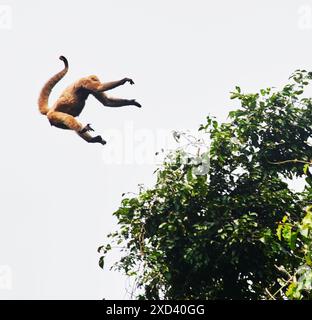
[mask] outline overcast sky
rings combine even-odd
[[[197,129],[209,113],[222,121],[235,105],[229,98],[229,92],[238,84],[244,92],[253,92],[262,87],[283,85],[291,73],[298,68],[312,69],[312,1],[278,0],[240,0],[146,1],[98,0],[80,1],[0,0],[0,107],[1,111],[0,208],[0,298],[11,299],[123,299],[128,297],[129,284],[120,274],[109,271],[109,261],[104,271],[99,268],[97,247],[105,242],[105,235],[117,228],[112,213],[118,208],[123,192],[138,192],[137,184],[153,185],[154,179],[153,172],[156,166],[151,155],[170,142],[168,132],[175,129]],[[66,86],[83,76],[95,74],[104,82],[127,77],[133,78],[135,86],[126,85],[112,91],[112,95],[127,98],[136,98],[144,108],[127,107],[115,109],[105,108],[95,98],[90,98],[80,118],[82,123],[91,123],[96,131],[109,143],[105,146],[88,144],[72,132],[51,127],[45,117],[39,114],[37,104],[38,95],[44,82],[61,69],[63,64],[57,58],[62,54],[69,58],[70,70],[55,88],[50,100],[51,104]],[[119,255],[116,251],[108,260],[113,261]]]

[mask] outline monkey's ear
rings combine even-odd
[[[89,76],[89,78],[90,80],[99,82],[99,78],[95,75],[93,75]]]

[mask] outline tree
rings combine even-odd
[[[141,189],[137,197],[123,199],[120,208],[113,214],[118,218],[119,230],[109,235],[109,243],[99,248],[103,254],[100,260],[100,266],[104,266],[105,255],[117,245],[122,247],[123,256],[113,267],[135,278],[138,299],[258,299],[285,298],[285,282],[280,284],[283,271],[296,269],[302,262],[302,256],[295,255],[292,246],[280,236],[279,232],[285,232],[285,226],[279,227],[284,216],[294,223],[299,223],[305,212],[304,208],[311,200],[311,179],[306,165],[312,158],[312,147],[308,141],[312,134],[312,99],[303,97],[304,90],[312,78],[312,74],[298,69],[290,78],[290,82],[279,91],[271,88],[261,89],[259,93],[245,95],[238,86],[230,98],[240,100],[241,108],[230,113],[228,122],[220,124],[209,115],[206,123],[198,129],[208,134],[209,158],[210,166],[209,171],[198,172],[198,157],[205,159],[207,153],[187,156],[181,149],[169,153],[164,162],[157,172],[157,182],[152,189]],[[285,179],[294,179],[307,175],[307,184],[305,192],[301,194],[290,189]]]

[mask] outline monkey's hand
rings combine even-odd
[[[133,105],[139,108],[141,108],[142,107],[140,103],[139,103],[134,99],[133,98],[132,103]]]
[[[89,125],[91,124],[86,124],[88,125],[84,126],[80,132],[81,133],[89,132],[90,131],[94,131],[94,129]]]
[[[127,81],[128,82],[132,85],[134,84],[134,81],[132,79],[128,78],[125,78],[122,80],[124,85]]]

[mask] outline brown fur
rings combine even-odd
[[[48,118],[51,125],[60,128],[73,130],[81,137],[88,142],[97,142],[103,144],[107,143],[99,136],[93,137],[87,131],[93,131],[89,124],[84,126],[75,119],[82,111],[90,93],[105,106],[112,107],[120,107],[130,105],[141,107],[141,105],[133,99],[130,100],[108,97],[104,92],[129,82],[130,84],[134,84],[132,79],[126,78],[116,81],[104,83],[101,83],[97,76],[93,75],[80,79],[66,89],[64,91],[51,108],[48,107],[48,102],[49,96],[54,86],[64,77],[68,70],[68,62],[66,58],[62,56],[60,58],[64,63],[64,69],[52,77],[44,86],[41,91],[38,102],[40,112]]]

